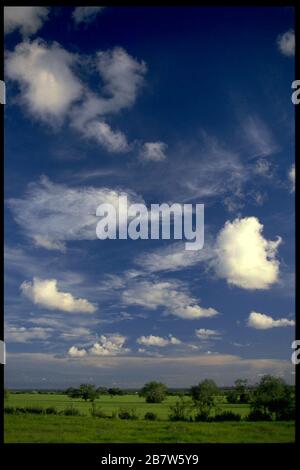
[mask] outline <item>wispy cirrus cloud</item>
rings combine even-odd
[[[67,240],[96,240],[96,225],[99,219],[96,215],[96,209],[100,203],[109,203],[118,209],[119,197],[123,195],[127,196],[129,205],[135,202],[142,202],[142,198],[131,191],[114,190],[104,187],[100,188],[90,187],[69,187],[65,185],[52,183],[48,178],[44,177],[37,183],[32,183],[23,198],[11,198],[7,202],[13,213],[15,220],[23,229],[26,235],[37,245],[46,249],[64,251]]]
[[[128,284],[127,288],[122,292],[122,302],[126,305],[134,305],[143,307],[153,311],[161,307],[169,314],[174,315],[180,318],[187,319],[207,318],[215,316],[219,313],[212,307],[205,308],[199,305],[199,301],[191,295],[184,283],[176,280],[142,280],[134,280]]]

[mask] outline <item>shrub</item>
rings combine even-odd
[[[210,422],[212,421],[212,417],[210,417],[208,412],[201,412],[197,414],[196,415],[194,419],[195,421],[206,422]]]
[[[246,419],[248,421],[272,421],[272,418],[270,414],[259,410],[254,410],[250,412]]]
[[[230,411],[226,411],[219,414],[216,414],[213,419],[213,421],[217,422],[228,421],[237,421],[237,422],[241,420],[241,415]]]
[[[169,417],[170,421],[188,421],[189,418],[188,418],[187,414],[191,406],[190,402],[188,402],[183,398],[185,397],[181,397],[176,401],[174,405],[169,406],[170,412]]]
[[[25,413],[34,414],[42,414],[44,413],[44,409],[40,407],[28,406],[30,407],[25,407],[24,410]]]
[[[22,407],[16,407],[15,409],[15,413],[17,414],[24,413],[24,415],[27,411],[26,408]]]
[[[47,407],[45,410],[45,414],[51,415],[49,414],[57,415],[58,413],[56,408],[54,407]]]
[[[127,410],[125,409],[120,409],[118,413],[118,417],[121,419],[128,420],[134,420],[138,419],[138,416],[136,414],[134,409]]]
[[[285,409],[281,411],[276,414],[276,421],[292,421],[296,419],[295,408],[288,408],[290,409]]]
[[[153,412],[147,412],[146,414],[145,412],[144,419],[146,420],[153,421],[157,419],[157,415]]]
[[[98,407],[94,404],[96,403],[92,403],[92,408],[91,406],[90,412],[92,417],[103,418],[108,418],[108,417],[104,411],[100,408],[96,408]]]
[[[62,410],[61,414],[65,415],[66,416],[80,416],[81,414],[79,410],[78,409],[71,406],[72,407],[68,407]]]
[[[15,414],[15,408],[11,406],[8,406],[4,408],[4,413],[9,414]]]

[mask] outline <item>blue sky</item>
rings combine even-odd
[[[161,8],[81,7],[75,8],[7,7],[5,14],[5,66],[7,98],[5,109],[5,323],[7,348],[6,383],[8,387],[41,388],[65,387],[89,381],[98,385],[139,386],[153,378],[175,387],[190,385],[209,376],[224,386],[241,377],[256,382],[263,373],[274,373],[293,383],[293,369],[290,359],[295,317],[294,290],[294,111],[291,99],[291,83],[294,78],[293,8]],[[198,252],[185,252],[183,242],[155,240],[97,240],[95,211],[99,203],[114,200],[122,192],[135,202],[205,204],[205,247]]]

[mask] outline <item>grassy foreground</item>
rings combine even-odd
[[[100,419],[86,416],[82,417],[46,416],[40,415],[10,416],[6,415],[5,420],[5,443],[12,443],[261,443],[286,443],[294,441],[294,423],[290,422],[240,423],[174,423],[165,421],[149,422],[143,420],[137,421],[123,421],[115,419]]]
[[[34,406],[47,408],[52,406],[61,411],[71,405],[80,411],[83,416],[42,415],[26,414],[12,415],[6,414],[4,420],[5,442],[10,443],[281,443],[286,443],[295,441],[295,422],[230,422],[218,423],[184,422],[172,422],[168,421],[169,407],[179,398],[171,395],[162,404],[147,404],[144,399],[135,394],[120,396],[111,398],[105,395],[96,400],[96,405],[108,415],[122,408],[130,409],[134,408],[139,420],[102,419],[90,415],[91,404],[80,399],[71,399],[62,394],[45,394],[23,393],[21,394],[11,394],[5,404],[6,406],[19,407]],[[249,413],[249,405],[230,405],[226,403],[220,403],[218,408],[222,411],[232,411],[244,417]],[[157,421],[150,422],[143,419],[145,412],[153,411],[157,416]]]

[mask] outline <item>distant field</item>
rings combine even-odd
[[[148,411],[155,412],[160,420],[168,420],[169,409],[170,405],[174,404],[179,397],[174,396],[170,396],[161,404],[146,404],[144,399],[135,394],[121,396],[112,397],[105,395],[102,396],[95,401],[97,407],[102,409],[105,413],[110,414],[114,411],[118,411],[121,408],[134,408],[141,419]],[[79,409],[82,414],[90,415],[91,402],[85,402],[81,399],[71,399],[62,394],[39,394],[26,393],[22,394],[11,394],[6,402],[6,406],[34,406],[45,407],[54,406],[60,411],[71,405]],[[221,411],[230,410],[245,416],[248,414],[250,409],[248,405],[230,405],[221,403],[219,406]]]
[[[98,443],[102,442],[119,443],[241,443],[255,443],[262,442],[266,443],[293,442],[295,438],[295,422],[271,422],[257,423],[251,422],[229,423],[171,422],[167,420],[169,412],[169,406],[176,401],[177,397],[168,397],[166,401],[161,404],[146,404],[145,400],[134,394],[116,397],[103,396],[95,402],[107,415],[122,408],[134,408],[139,417],[137,421],[95,418],[90,416],[91,403],[76,399],[72,399],[60,394],[31,394],[11,394],[5,405],[10,406],[34,406],[45,407],[54,406],[59,411],[73,404],[84,416],[31,415],[33,414],[17,415],[5,415],[4,427],[5,431],[5,443]],[[246,416],[249,411],[248,405],[236,405],[220,404],[220,411],[231,410]],[[143,416],[148,411],[152,411],[157,414],[159,420],[152,422],[144,421]]]

